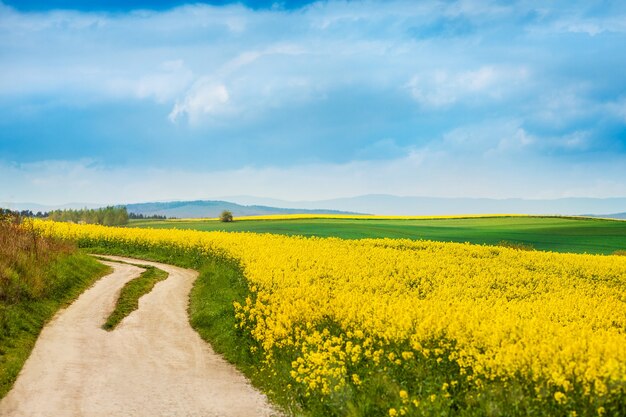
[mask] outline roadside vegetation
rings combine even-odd
[[[110,315],[105,323],[102,327],[106,330],[110,331],[114,329],[122,320],[139,307],[139,299],[144,295],[150,292],[157,283],[167,278],[168,274],[164,271],[155,267],[148,265],[136,265],[145,269],[140,276],[126,283],[120,292],[114,311]]]
[[[99,251],[160,261],[198,269],[201,273],[192,290],[189,309],[191,324],[216,350],[238,366],[264,392],[291,415],[322,416],[444,415],[449,416],[523,416],[527,415],[578,416],[626,415],[626,318],[622,294],[626,277],[626,263],[622,257],[560,254],[504,247],[403,240],[369,240],[309,239],[280,236],[167,230],[155,231],[82,225],[37,223],[45,233],[74,240],[84,247],[98,247]]]
[[[10,389],[25,361],[28,357],[43,326],[55,314],[57,310],[73,300],[96,280],[107,272],[108,268],[92,258],[77,251],[74,243],[53,238],[41,236],[30,221],[21,222],[20,216],[4,211],[0,218],[0,398],[4,396]]]

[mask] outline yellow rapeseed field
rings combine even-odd
[[[349,385],[358,386],[367,375],[360,371],[365,366],[389,370],[410,367],[412,362],[424,358],[454,364],[467,383],[477,388],[491,381],[523,380],[532,382],[536,395],[565,405],[571,395],[600,397],[623,394],[626,384],[626,257],[550,253],[466,244],[384,239],[349,240],[293,237],[264,234],[118,228],[37,221],[36,225],[43,233],[86,242],[113,242],[137,245],[163,245],[177,249],[217,252],[240,261],[252,293],[245,303],[235,305],[239,325],[257,341],[271,364],[275,353],[285,349],[295,353],[291,372],[292,382],[317,395],[329,395]],[[398,389],[398,406],[388,412],[402,414],[419,405],[414,393]],[[451,380],[442,385],[439,395],[444,396],[461,381]]]

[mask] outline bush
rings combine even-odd
[[[225,222],[231,222],[233,221],[233,217],[232,212],[231,212],[227,210],[223,210],[220,216],[220,221]]]

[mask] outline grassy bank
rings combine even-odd
[[[9,391],[24,363],[28,357],[43,326],[62,307],[68,304],[100,277],[104,275],[109,269],[92,258],[77,252],[75,248],[65,242],[40,237],[26,226],[20,226],[13,221],[4,219],[0,224],[0,399]]]
[[[102,327],[106,330],[112,331],[122,320],[139,307],[139,299],[144,295],[150,292],[157,283],[167,278],[168,274],[164,271],[152,266],[146,265],[136,265],[146,269],[140,276],[128,282],[121,290],[115,308]]]
[[[456,242],[468,242],[478,244],[497,244],[502,241],[531,246],[539,250],[547,250],[560,252],[610,254],[618,250],[626,250],[626,222],[621,221],[581,218],[539,217],[496,217],[492,218],[395,220],[321,219],[271,220],[250,220],[225,223],[215,220],[146,220],[132,221],[128,226],[158,229],[171,228],[209,231],[239,231],[293,235],[328,237],[339,237],[345,239],[378,238],[401,238]]]

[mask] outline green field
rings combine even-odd
[[[495,218],[417,220],[300,219],[296,220],[248,220],[223,223],[216,220],[149,220],[131,221],[130,226],[152,228],[172,228],[211,231],[247,232],[326,237],[338,237],[346,239],[375,238],[401,238],[474,243],[481,244],[497,244],[503,241],[530,245],[536,249],[563,252],[610,254],[619,250],[626,250],[626,222],[600,219],[549,217],[501,217]]]

